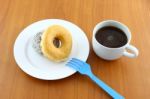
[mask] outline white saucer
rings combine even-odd
[[[36,22],[32,24],[27,27],[20,33],[15,42],[14,47],[14,56],[17,63],[20,68],[26,73],[33,77],[45,80],[52,80],[61,79],[69,76],[75,73],[76,71],[64,65],[73,57],[75,58],[82,59],[80,60],[86,61],[88,57],[89,53],[89,43],[87,38],[85,34],[79,27],[72,23],[64,20],[56,19],[46,19],[48,20],[44,20]],[[72,35],[73,40],[73,44],[71,53],[67,61],[58,63],[53,62],[49,60],[43,56],[34,51],[36,50],[32,48],[32,40],[34,35],[40,31],[44,30],[45,29],[49,26],[53,25],[56,24],[61,25],[70,31]]]

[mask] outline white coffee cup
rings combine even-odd
[[[99,23],[94,27],[93,34],[92,43],[94,51],[97,55],[103,59],[108,60],[114,60],[120,58],[122,56],[126,56],[130,58],[134,58],[138,56],[138,52],[139,53],[137,48],[132,45],[130,45],[131,37],[131,33],[127,26],[117,21],[111,20],[105,20],[107,21],[103,21]],[[120,29],[124,32],[127,37],[128,40],[126,44],[120,47],[114,48],[107,47],[101,44],[97,41],[95,36],[98,30],[106,26],[112,26]],[[129,50],[130,50],[130,52],[126,51]]]

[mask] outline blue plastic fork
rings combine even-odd
[[[106,84],[101,80],[94,75],[91,70],[90,65],[78,59],[74,58],[72,58],[66,65],[76,70],[81,74],[89,76],[93,81],[97,84],[111,96],[115,99],[124,99],[124,97],[118,93],[113,89]]]

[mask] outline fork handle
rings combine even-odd
[[[90,78],[104,90],[111,96],[114,98],[112,99],[124,99],[124,97],[118,93],[113,89],[106,84],[101,80],[93,74],[89,75]]]

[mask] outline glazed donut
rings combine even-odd
[[[43,55],[53,61],[58,62],[66,60],[70,53],[72,48],[72,37],[69,31],[63,27],[59,25],[54,25],[49,27],[44,31],[44,33],[42,35],[40,44],[42,53],[43,53]],[[55,40],[60,41],[57,43],[55,43]]]

